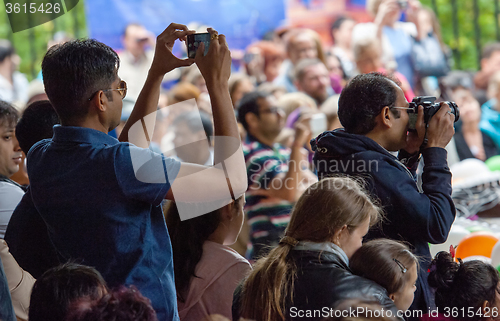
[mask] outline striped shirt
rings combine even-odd
[[[254,137],[249,134],[243,144],[243,149],[246,165],[249,187],[246,194],[246,201],[245,210],[250,228],[250,240],[254,249],[258,243],[273,246],[277,245],[290,219],[290,213],[293,206],[291,202],[271,196],[266,192],[269,188],[273,179],[280,173],[286,173],[288,170],[288,163],[291,150],[277,143],[271,147],[260,142]],[[280,188],[277,182],[273,188]],[[254,258],[259,253],[251,253]]]

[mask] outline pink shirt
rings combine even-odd
[[[235,251],[229,247],[216,243],[210,241],[206,241],[203,246],[203,255],[195,270],[195,274],[198,278],[192,277],[190,283],[189,290],[184,303],[178,300],[178,307],[180,320],[185,321],[200,321],[210,314],[220,314],[230,319],[232,318],[231,310],[233,293],[238,284],[251,270],[251,266],[248,261]]]

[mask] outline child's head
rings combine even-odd
[[[15,108],[6,102],[0,100],[0,175],[10,177],[19,170],[19,165],[21,162],[21,150],[15,136],[15,127],[18,120],[18,114]]]
[[[243,195],[233,202],[223,207],[203,215],[188,219],[182,220],[179,213],[179,205],[172,201],[165,210],[165,217],[172,244],[173,258],[176,263],[174,267],[175,282],[179,300],[185,301],[190,282],[192,277],[196,277],[195,270],[203,255],[203,245],[206,241],[210,241],[226,245],[230,245],[235,243],[244,223],[244,216],[243,209],[245,202],[245,196]]]
[[[498,311],[500,304],[499,275],[496,269],[491,265],[478,260],[473,260],[465,262],[455,262],[449,253],[445,252],[439,252],[431,263],[428,281],[430,286],[436,289],[435,296],[436,305],[442,312],[446,307],[460,312],[462,308],[466,310],[473,308],[474,313],[470,315],[471,316],[459,314],[458,320],[478,320],[482,319],[481,314],[477,312],[482,310],[485,315],[490,310],[489,316],[497,316],[491,312]],[[483,315],[484,319],[488,318]]]
[[[411,253],[406,245],[392,240],[384,239],[378,239],[364,243],[362,247],[354,253],[350,260],[349,264],[353,273],[371,280],[379,284],[385,288],[398,309],[404,311],[408,309],[413,301],[416,288],[415,284],[417,280],[418,261],[416,257]]]
[[[365,39],[356,43],[355,43],[353,47],[354,55],[357,67],[360,73],[364,74],[372,72],[377,72],[383,66],[381,56],[382,58],[382,53],[381,48],[378,42],[373,39]]]

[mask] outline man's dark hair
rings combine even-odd
[[[245,94],[240,101],[238,107],[238,122],[242,124],[245,130],[248,132],[248,124],[245,118],[246,114],[250,113],[254,113],[258,116],[259,109],[258,100],[261,99],[265,99],[271,95],[265,92],[259,91],[256,91]]]
[[[345,16],[340,16],[332,23],[331,28],[330,27],[331,32],[338,30],[345,21],[349,21],[353,20],[352,18]]]
[[[65,319],[70,304],[79,298],[86,297],[93,300],[99,300],[105,293],[107,288],[106,283],[99,272],[91,267],[69,262],[59,266],[47,270],[35,283],[33,287],[30,300],[29,317],[29,321],[44,321],[48,320],[61,321]]]
[[[0,100],[0,126],[15,127],[17,122],[19,118],[19,115],[17,111],[13,106],[8,103],[4,101]]]
[[[498,42],[494,42],[496,43],[491,43],[486,45],[483,49],[481,58],[483,59],[487,59],[491,57],[492,56],[494,52],[500,51],[500,43]]]
[[[5,39],[0,39],[0,63],[2,62],[8,57],[12,56],[15,52],[15,51],[10,41],[9,41]]]
[[[209,116],[206,112],[200,111],[202,112],[191,111],[193,112],[186,112],[180,115],[174,120],[173,124],[176,125],[180,123],[185,123],[188,127],[193,133],[199,131],[198,121],[201,117],[201,122],[206,135],[209,142],[211,145],[211,138],[213,135],[213,127],[212,122]]]
[[[97,91],[109,89],[116,78],[119,65],[119,58],[115,51],[108,46],[93,39],[86,39],[82,40],[72,40],[65,43],[51,47],[47,52],[42,62],[42,72],[45,89],[48,97],[63,123],[67,121],[80,120],[88,113],[89,100]],[[108,99],[112,99],[111,92],[106,92]]]
[[[29,150],[34,144],[43,139],[52,138],[53,134],[53,126],[60,123],[58,115],[49,100],[43,100],[34,102],[27,106],[16,126],[16,137],[22,150],[27,154]]]
[[[363,74],[356,76],[349,82],[340,95],[338,113],[339,119],[346,132],[354,134],[364,135],[374,129],[375,125],[375,119],[380,113],[385,106],[394,107],[397,97],[397,92],[395,86],[397,83],[392,79],[380,73],[374,73]]]

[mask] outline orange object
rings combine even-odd
[[[494,234],[490,232],[481,231],[472,233],[462,239],[456,249],[456,258],[464,259],[471,256],[482,256],[486,257],[491,258],[491,254],[494,246],[500,240]]]

